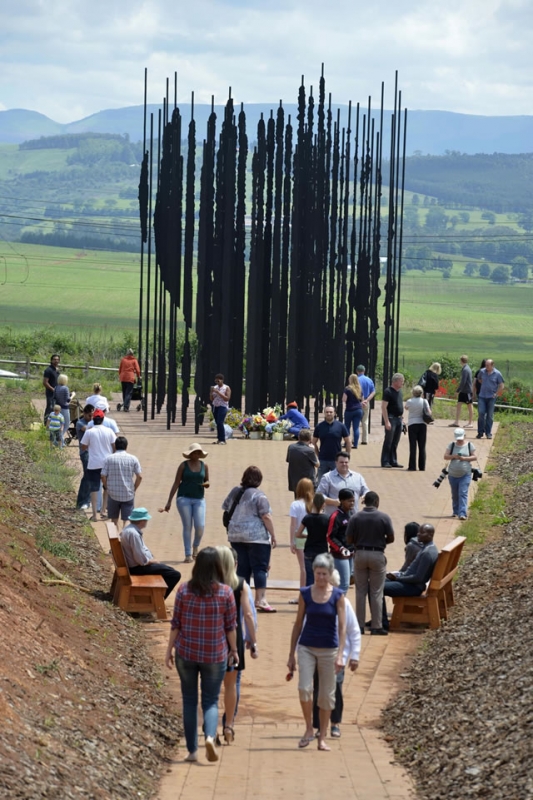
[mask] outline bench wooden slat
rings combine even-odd
[[[417,597],[393,597],[394,606],[390,626],[390,630],[397,630],[403,623],[426,624],[432,629],[439,628],[442,620],[448,619],[449,609],[454,605],[453,580],[458,568],[458,564],[466,538],[459,536],[443,548],[440,552],[429,584],[425,592]]]
[[[156,612],[158,619],[167,620],[167,613],[164,601],[167,585],[162,576],[156,575],[131,575],[125,559],[117,528],[113,522],[107,521],[106,525],[111,551],[115,567],[115,571],[111,588],[114,604],[123,610],[129,612],[147,613]]]

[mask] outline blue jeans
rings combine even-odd
[[[228,409],[226,406],[217,406],[213,408],[213,412],[214,420],[216,424],[217,428],[217,436],[218,442],[225,442],[226,438],[224,424]]]
[[[64,439],[67,434],[70,424],[70,412],[69,408],[63,409],[62,407],[61,412],[64,418],[64,422],[63,433],[61,439],[61,446],[64,446]]]
[[[478,435],[482,436],[485,433],[487,437],[491,437],[495,404],[496,402],[496,398],[485,398],[478,396]]]
[[[319,465],[317,477],[319,483],[323,475],[332,470],[336,467],[335,461],[330,461],[324,460],[319,456],[320,465]]]
[[[254,588],[259,589],[266,588],[267,583],[268,569],[270,563],[271,551],[271,544],[251,544],[235,542],[230,542],[237,553],[237,575],[243,578],[249,585],[252,574],[254,578]]]
[[[218,700],[227,665],[226,661],[218,663],[199,663],[186,660],[176,654],[176,668],[180,678],[183,704],[183,722],[187,749],[190,754],[198,750],[198,676],[200,676],[201,686],[201,703],[204,720],[203,728],[205,736],[215,737],[217,732],[218,718]]]
[[[183,529],[182,533],[185,553],[186,557],[191,556],[192,552],[191,547],[191,536],[193,523],[195,532],[193,547],[198,547],[203,535],[205,523],[205,498],[199,499],[184,497],[177,497],[176,502],[178,512],[181,518]]]
[[[344,424],[350,433],[350,426],[353,425],[353,444],[354,448],[358,448],[360,426],[363,416],[363,407],[350,411],[346,411],[344,417]]]
[[[352,558],[342,559],[334,558],[335,567],[338,571],[340,576],[340,584],[339,588],[346,594],[350,585],[350,578],[352,571]]]
[[[314,585],[314,576],[313,567],[312,567],[315,556],[306,556],[304,553],[304,563],[306,575],[306,586]]]
[[[468,501],[468,492],[472,477],[470,471],[468,474],[461,477],[454,477],[448,474],[452,497],[452,504],[453,514],[454,514],[460,517],[467,517]]]
[[[77,499],[76,508],[80,509],[84,505],[90,505],[91,500],[90,483],[86,474],[89,456],[88,450],[80,452],[80,457],[83,468],[83,476],[80,483]]]

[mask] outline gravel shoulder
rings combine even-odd
[[[180,730],[180,720],[162,688],[164,681],[147,650],[141,626],[109,603],[111,568],[83,514],[73,511],[76,495],[57,491],[43,479],[41,466],[29,457],[26,443],[16,435],[17,429],[27,429],[31,413],[26,397],[0,392],[0,584],[0,716],[3,722],[0,738],[0,791],[2,798],[148,798],[154,796],[161,773],[166,768]],[[74,583],[92,590],[89,594],[65,586],[45,584],[41,581],[53,578],[40,561],[40,554]]]
[[[393,745],[398,760],[412,773],[422,798],[437,800],[465,800],[469,798],[489,798],[493,800],[527,800],[533,798],[533,629],[530,623],[533,613],[532,577],[533,573],[533,539],[530,519],[533,500],[533,426],[516,422],[523,429],[512,438],[521,442],[511,455],[503,453],[495,456],[493,475],[508,487],[505,518],[509,520],[479,549],[467,557],[461,567],[456,587],[457,604],[449,623],[435,633],[429,633],[409,670],[408,685],[383,714],[386,737]]]

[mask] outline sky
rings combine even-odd
[[[197,102],[225,102],[230,86],[237,102],[295,103],[302,75],[307,86],[317,86],[322,62],[333,103],[379,101],[382,80],[386,87],[385,100],[393,96],[394,74],[397,69],[404,108],[443,110],[484,115],[533,115],[533,0],[321,0],[72,0],[0,0],[0,110],[23,108],[40,112],[60,123],[75,121],[101,110],[143,104],[144,70],[148,68],[148,102],[159,103],[165,91],[165,80],[178,74],[178,102],[188,101],[193,90]]]

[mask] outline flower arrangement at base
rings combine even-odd
[[[237,409],[232,407],[228,409],[225,420],[225,424],[234,429],[241,429],[240,426],[243,419],[242,413]],[[214,430],[216,426],[214,420],[213,413],[211,409],[208,416],[210,429]]]
[[[292,422],[289,420],[279,420],[271,426],[271,433],[280,433],[284,435],[287,434],[292,426]]]

